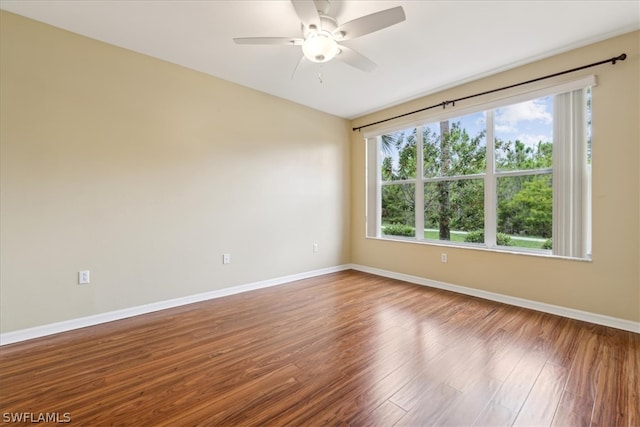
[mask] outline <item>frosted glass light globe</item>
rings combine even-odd
[[[309,35],[302,45],[303,52],[306,58],[313,62],[320,63],[326,62],[334,58],[339,51],[337,42],[329,35],[325,33],[321,32]]]

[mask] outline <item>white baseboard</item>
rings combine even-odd
[[[0,346],[54,334],[122,319],[184,305],[278,285],[340,271],[351,269],[416,284],[445,290],[548,313],[632,332],[640,333],[640,322],[636,322],[544,303],[427,279],[420,277],[354,264],[347,264],[247,284],[169,300],[99,314],[0,334]]]
[[[421,277],[404,274],[361,265],[351,264],[351,269],[425,286],[441,289],[485,299],[534,310],[601,325],[637,333],[640,333],[640,322],[636,322],[559,306],[505,295],[427,279]]]
[[[342,265],[266,280],[222,289],[138,306],[60,322],[0,334],[0,346],[45,336],[122,319],[148,313],[184,305],[222,297],[244,292],[275,286],[295,281],[340,271],[351,269],[351,265]]]

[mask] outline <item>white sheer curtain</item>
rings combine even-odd
[[[554,96],[553,193],[553,254],[561,256],[585,258],[590,251],[590,167],[587,163],[587,128],[586,89],[580,89]]]
[[[366,186],[366,233],[367,237],[380,237],[381,233],[381,197],[379,193],[380,179],[380,168],[378,162],[378,155],[380,148],[379,137],[368,137],[365,139],[366,147],[366,175],[367,179]]]

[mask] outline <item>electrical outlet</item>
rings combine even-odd
[[[448,259],[447,254],[445,253],[441,253],[441,262],[443,263],[447,263]]]
[[[78,284],[82,285],[83,284],[89,284],[90,282],[90,271],[88,270],[84,270],[86,271],[79,271],[78,274]]]
[[[319,247],[318,243],[313,243],[313,251],[314,253],[318,253],[319,251]]]
[[[223,264],[230,264],[231,260],[231,258],[230,254],[226,253],[224,254],[223,255]]]

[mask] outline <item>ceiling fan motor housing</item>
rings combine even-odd
[[[316,32],[324,32],[328,34],[333,36],[333,33],[337,27],[337,23],[336,19],[326,14],[321,13],[319,14],[320,22],[320,28],[317,28],[313,23],[308,27],[301,23],[302,32],[305,39],[313,33]]]
[[[305,39],[302,45],[302,49],[305,56],[310,60],[314,62],[321,63],[329,61],[335,57],[340,51],[335,35],[333,33],[337,26],[336,19],[319,11],[320,25],[319,29],[313,24],[307,27],[302,23],[302,31]]]

